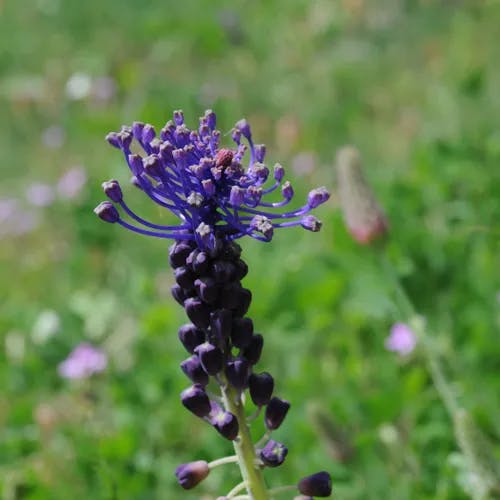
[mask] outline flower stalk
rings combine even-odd
[[[271,171],[265,163],[266,146],[254,144],[250,127],[245,119],[237,122],[231,133],[234,148],[219,147],[221,132],[216,129],[216,115],[208,109],[194,131],[185,126],[183,113],[177,110],[157,135],[153,125],[135,121],[131,127],[123,126],[120,132],[107,134],[108,142],[123,153],[131,174],[131,182],[158,205],[169,210],[178,220],[177,224],[159,224],[140,217],[125,203],[122,188],[116,180],[105,182],[102,187],[108,198],[93,211],[103,220],[143,235],[174,240],[169,252],[169,262],[174,272],[175,284],[171,289],[173,298],[183,307],[190,322],[179,329],[178,337],[190,356],[179,365],[192,384],[181,393],[181,402],[193,415],[207,422],[224,438],[232,442],[237,455],[208,463],[202,460],[179,465],[176,470],[177,481],[185,489],[191,489],[204,480],[215,466],[233,462],[238,463],[243,481],[230,492],[231,498],[248,498],[252,500],[269,500],[272,490],[268,490],[261,471],[265,467],[277,467],[283,463],[288,452],[284,444],[269,440],[262,449],[253,443],[245,410],[242,395],[248,388],[251,400],[256,407],[255,419],[265,407],[264,416],[267,437],[282,424],[290,407],[290,402],[273,396],[275,379],[267,372],[257,373],[253,370],[260,358],[265,337],[254,331],[253,321],[247,314],[252,298],[251,291],[243,287],[241,282],[249,268],[241,258],[242,249],[234,240],[247,236],[265,242],[272,241],[275,229],[298,226],[315,233],[321,229],[321,222],[309,213],[330,198],[325,187],[313,188],[300,208],[285,211],[295,194],[290,182],[284,180],[284,168],[276,163]],[[322,496],[330,496],[332,483],[327,472],[304,478],[294,489],[311,488]],[[145,152],[143,156],[131,151],[133,141]],[[218,386],[222,397],[215,395],[208,385]],[[269,195],[281,197],[280,201],[265,201]],[[250,153],[247,168],[243,163],[247,149]],[[234,496],[245,489],[248,495]]]

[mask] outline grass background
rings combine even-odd
[[[231,445],[182,409],[178,394],[187,384],[177,365],[186,356],[177,339],[177,326],[186,320],[169,295],[170,276],[165,242],[149,240],[97,221],[91,209],[103,198],[99,183],[113,177],[126,181],[126,170],[119,154],[103,141],[104,134],[136,119],[162,126],[174,109],[183,109],[191,126],[208,106],[217,111],[219,128],[227,132],[242,115],[251,122],[256,140],[267,144],[269,161],[283,163],[300,197],[319,184],[335,189],[333,162],[336,148],[351,142],[363,151],[367,174],[392,223],[388,251],[414,303],[435,333],[435,344],[458,396],[500,453],[499,233],[500,87],[499,3],[492,1],[303,0],[229,1],[35,0],[0,3],[0,199],[13,199],[36,220],[35,228],[23,234],[0,231],[0,481],[5,499],[211,499],[228,491],[239,479],[234,466],[218,469],[194,492],[181,492],[172,473],[177,464],[201,458],[211,460],[231,452]],[[453,457],[457,450],[451,424],[418,352],[404,360],[384,349],[384,340],[396,319],[392,292],[372,252],[351,242],[334,200],[317,211],[325,229],[317,235],[294,229],[278,233],[271,245],[246,240],[243,245],[250,272],[244,283],[255,293],[250,313],[267,342],[260,368],[276,375],[278,394],[292,402],[292,410],[275,437],[291,450],[283,468],[267,471],[269,485],[286,484],[322,468],[331,471],[337,499],[464,499]],[[104,348],[111,359],[106,374],[77,384],[59,379],[56,366],[83,339]],[[65,170],[76,165],[84,167],[88,180],[79,196],[40,208],[31,207],[24,193],[33,182],[56,183]],[[89,94],[77,100],[68,95],[68,82],[74,74],[112,78],[116,91],[105,99]],[[61,321],[56,335],[42,342],[38,334],[41,313],[54,310]],[[131,205],[147,214],[153,211],[141,194],[129,187],[126,194]],[[65,135],[60,147],[47,147],[41,137],[54,125]]]

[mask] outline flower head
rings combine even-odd
[[[305,215],[328,199],[330,195],[324,186],[310,192],[304,205],[298,209],[286,212],[281,211],[293,198],[293,189],[288,181],[283,182],[284,168],[276,163],[271,179],[269,169],[264,162],[265,146],[253,144],[250,125],[243,119],[236,123],[231,135],[235,145],[231,148],[222,148],[219,144],[221,133],[216,128],[216,115],[209,109],[200,119],[198,129],[192,130],[185,126],[183,112],[175,111],[172,120],[167,122],[158,134],[152,125],[136,122],[131,127],[123,126],[120,132],[108,134],[107,139],[109,143],[123,152],[131,172],[132,182],[157,204],[167,209],[181,220],[178,225],[162,225],[149,222],[135,214],[122,199],[120,187],[115,180],[103,184],[104,192],[135,224],[131,224],[120,217],[108,217],[110,211],[99,210],[95,213],[108,222],[117,222],[128,229],[146,235],[179,240],[195,240],[199,248],[213,248],[217,239],[233,240],[247,235],[262,241],[270,241],[276,228],[299,226],[316,232],[322,225],[315,219],[304,219]],[[281,191],[282,200],[275,202],[265,201],[267,195]],[[131,153],[134,140],[143,149],[143,154]],[[244,166],[244,159],[248,150],[249,158]]]
[[[385,343],[386,348],[391,351],[396,352],[404,356],[410,354],[415,348],[417,341],[415,334],[409,326],[403,323],[396,323],[391,327],[390,335],[386,338]]]
[[[104,371],[107,366],[107,357],[105,353],[89,344],[85,343],[80,343],[58,367],[58,372],[62,377],[70,379],[82,379],[87,378],[96,373]]]

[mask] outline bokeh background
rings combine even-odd
[[[227,132],[241,116],[250,120],[256,140],[268,144],[269,162],[282,162],[300,197],[319,184],[335,190],[334,159],[336,148],[351,142],[363,152],[367,174],[392,224],[388,251],[418,311],[428,319],[435,346],[458,397],[499,453],[500,421],[500,285],[499,281],[500,109],[500,5],[493,1],[382,0],[148,1],[7,0],[0,3],[0,487],[4,499],[212,499],[228,491],[239,480],[235,466],[218,469],[194,492],[182,492],[172,475],[177,464],[196,459],[212,460],[231,452],[231,445],[181,407],[178,394],[188,383],[177,365],[186,356],[177,338],[177,327],[186,320],[168,293],[172,281],[165,242],[144,238],[98,221],[91,210],[103,197],[99,183],[113,177],[126,183],[127,173],[120,154],[104,142],[104,134],[136,119],[162,127],[174,109],[183,109],[191,126],[207,107],[217,111],[219,128]],[[285,465],[266,474],[270,485],[288,484],[315,470],[330,470],[337,499],[465,499],[452,425],[417,350],[406,358],[385,350],[384,341],[397,318],[389,285],[370,249],[357,246],[345,231],[335,198],[317,211],[325,226],[318,235],[295,229],[277,233],[272,244],[242,242],[250,272],[244,283],[255,293],[250,313],[267,342],[259,367],[276,375],[278,394],[292,402],[292,410],[275,438],[288,444],[290,452]],[[82,381],[66,381],[57,373],[58,364],[83,340],[105,350],[110,361],[104,373]],[[168,217],[150,206],[132,186],[126,190],[131,205],[162,220]]]

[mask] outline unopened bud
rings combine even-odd
[[[361,244],[369,244],[374,240],[385,235],[388,231],[388,223],[384,213],[377,201],[372,190],[366,180],[363,173],[360,154],[353,146],[345,146],[337,152],[336,168],[340,203],[346,225],[353,238]]]

